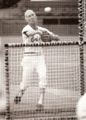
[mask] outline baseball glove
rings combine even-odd
[[[52,36],[46,31],[44,31],[41,36],[42,41],[45,42],[51,42],[52,40]]]

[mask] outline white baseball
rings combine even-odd
[[[45,10],[44,11],[48,13],[52,11],[52,8],[51,7],[47,7],[43,9]]]

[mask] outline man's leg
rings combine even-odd
[[[21,99],[25,91],[29,85],[30,84],[30,80],[32,72],[32,68],[30,69],[31,68],[27,66],[26,68],[24,65],[23,70],[23,74],[22,81],[20,85],[20,89],[14,100],[15,104],[17,104],[21,102]]]
[[[17,104],[21,102],[21,99],[26,89],[25,87],[24,89],[20,89],[14,100],[14,103]],[[21,87],[22,82],[20,85]]]
[[[45,88],[40,88],[40,95],[38,103],[40,105],[42,105],[44,102],[45,90]]]
[[[47,83],[46,78],[46,67],[44,59],[44,56],[40,56],[38,60],[37,70],[39,78],[39,82],[40,94],[37,106],[41,106],[42,107],[44,103],[45,91]]]
[[[44,99],[45,95],[45,88],[40,88],[40,94],[39,99],[37,105],[37,109],[35,110],[39,111],[43,110]]]

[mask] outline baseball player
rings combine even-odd
[[[24,54],[24,56],[22,60],[21,64],[23,68],[23,72],[22,81],[20,84],[20,90],[16,96],[14,100],[15,103],[18,104],[20,102],[23,95],[27,87],[29,87],[29,84],[32,73],[35,68],[38,74],[39,80],[39,84],[40,94],[39,99],[37,105],[37,107],[43,107],[45,91],[47,85],[46,74],[46,67],[43,51],[42,47],[38,47],[34,46],[36,47],[25,47]],[[54,40],[56,41],[60,40],[59,36],[54,34],[47,29],[42,27],[37,26],[37,17],[33,10],[27,10],[25,13],[25,19],[28,24],[23,28],[22,33],[23,43],[27,44],[30,43],[39,43],[43,42],[44,39],[45,42],[49,40],[50,41]]]

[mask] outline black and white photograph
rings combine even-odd
[[[86,120],[86,62],[86,39],[85,41],[86,35],[86,0],[0,0],[0,120]]]

